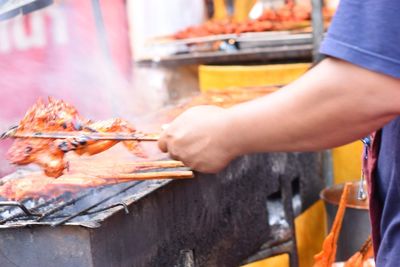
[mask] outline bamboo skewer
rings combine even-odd
[[[96,175],[92,177],[103,179],[122,180],[136,180],[159,179],[184,179],[193,178],[194,176],[192,171],[186,169],[182,170],[150,171],[154,169],[168,169],[181,168],[186,166],[180,161],[167,160],[163,161],[140,162],[116,164],[115,166],[109,166],[112,168],[121,169],[122,172]],[[17,132],[18,127],[12,127],[7,131],[0,135],[0,139],[11,138],[32,138],[55,139],[80,138],[97,141],[98,140],[104,140],[127,141],[131,140],[142,141],[157,141],[160,135],[156,134],[130,133],[111,133],[89,132]],[[100,168],[105,170],[110,167],[105,168]]]
[[[194,176],[192,171],[165,171],[161,172],[154,172],[132,173],[124,173],[105,175],[101,175],[95,177],[105,179],[128,180],[138,180],[159,179],[186,179],[193,178]]]
[[[106,173],[112,170],[119,173],[131,173],[141,171],[149,171],[153,169],[169,169],[187,167],[181,161],[165,160],[166,161],[140,162],[123,162],[121,163],[117,162],[112,164],[96,166],[95,169],[97,171],[103,171]],[[90,166],[90,162],[83,165],[77,165],[71,168],[75,171],[86,171],[91,168]]]
[[[166,168],[172,168],[185,167],[184,163],[180,161],[170,160],[165,160],[163,161],[158,161],[140,162],[136,162],[123,164],[123,166],[128,166],[143,167],[147,167]]]
[[[158,169],[171,168],[178,168],[185,167],[185,165],[180,161],[175,161],[172,160],[168,161],[162,161],[146,162],[142,162],[128,163],[114,166],[113,168],[117,168],[115,169],[122,171],[120,172],[128,173],[146,170]]]
[[[18,128],[16,127],[12,127],[7,131],[0,135],[0,139],[11,138],[32,138],[53,139],[57,139],[80,138],[90,140],[104,140],[127,141],[158,141],[159,137],[159,134],[151,133],[142,133],[138,132],[134,133],[128,133],[112,132],[108,133],[96,132],[87,132],[83,131],[71,132],[17,132]]]

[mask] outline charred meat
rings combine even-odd
[[[89,132],[108,133],[114,132],[133,133],[137,130],[126,121],[120,118],[103,121],[94,122],[80,116],[76,108],[69,104],[61,100],[49,98],[48,103],[39,100],[26,114],[19,124],[17,129],[17,133],[32,132],[36,133],[45,132],[74,132],[84,134]],[[63,174],[64,170],[68,168],[68,163],[63,159],[66,152],[73,151],[79,155],[87,154],[92,155],[105,151],[119,142],[112,140],[89,140],[77,137],[68,139],[49,139],[27,138],[19,138],[15,140],[8,152],[8,159],[13,163],[19,165],[26,165],[32,163],[38,164],[44,171],[47,176],[54,177],[58,177]],[[124,146],[134,154],[140,157],[145,157],[137,141],[123,141]]]

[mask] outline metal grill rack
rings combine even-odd
[[[136,62],[138,66],[174,66],[186,64],[210,64],[233,63],[246,63],[266,62],[282,60],[310,60],[312,56],[313,44],[313,40],[312,33],[288,32],[279,32],[245,33],[240,35],[232,34],[205,37],[157,43],[150,46],[156,48],[159,46],[175,48],[176,52],[170,55],[163,55],[153,54],[151,57],[140,59]],[[202,44],[199,46],[191,46],[194,44]],[[217,43],[218,49],[215,48]]]
[[[54,198],[48,199],[41,198],[37,199],[28,198],[21,201],[0,201],[0,228],[7,228],[31,225],[43,225],[58,226],[64,224],[83,224],[87,226],[94,225],[107,218],[107,211],[117,212],[117,210],[124,209],[126,213],[129,213],[127,207],[137,199],[149,193],[169,181],[154,180],[152,181],[135,181],[121,184],[109,185],[93,188],[84,189],[77,193],[66,192],[61,195]]]

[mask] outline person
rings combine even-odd
[[[400,59],[400,2],[393,0],[341,0],[326,37],[322,44],[320,52],[328,57],[297,80],[274,93],[264,97],[226,109],[213,106],[199,106],[188,110],[175,119],[161,135],[158,145],[161,150],[169,153],[171,157],[182,161],[187,165],[200,172],[211,173],[219,172],[233,159],[244,154],[260,152],[287,151],[312,151],[335,147],[361,138],[383,127],[379,134],[375,135],[371,152],[379,152],[378,160],[371,154],[372,163],[377,163],[377,167],[368,169],[373,176],[370,182],[370,198],[374,245],[377,266],[397,266],[400,261]]]

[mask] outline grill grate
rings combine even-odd
[[[0,226],[2,227],[35,224],[41,223],[53,226],[57,226],[68,223],[84,223],[94,221],[98,221],[105,218],[106,212],[118,207],[124,209],[125,213],[129,213],[127,202],[131,202],[168,182],[168,180],[153,180],[151,181],[133,181],[131,182],[84,189],[77,193],[66,192],[61,195],[51,199],[46,200],[42,198],[36,199],[26,199],[22,201],[0,201]]]
[[[143,181],[136,181],[138,182],[134,182],[131,184],[126,186],[122,189],[116,192],[111,194],[97,202],[92,205],[85,208],[68,216],[60,221],[57,222],[53,224],[53,226],[57,226],[65,223],[77,217],[85,214],[91,210],[99,206],[120,195],[132,188],[135,187],[141,183],[143,183]],[[102,211],[104,211],[111,208],[121,204],[122,203],[116,203],[111,205],[106,208],[99,209]],[[124,206],[126,212],[127,208],[128,207]]]

